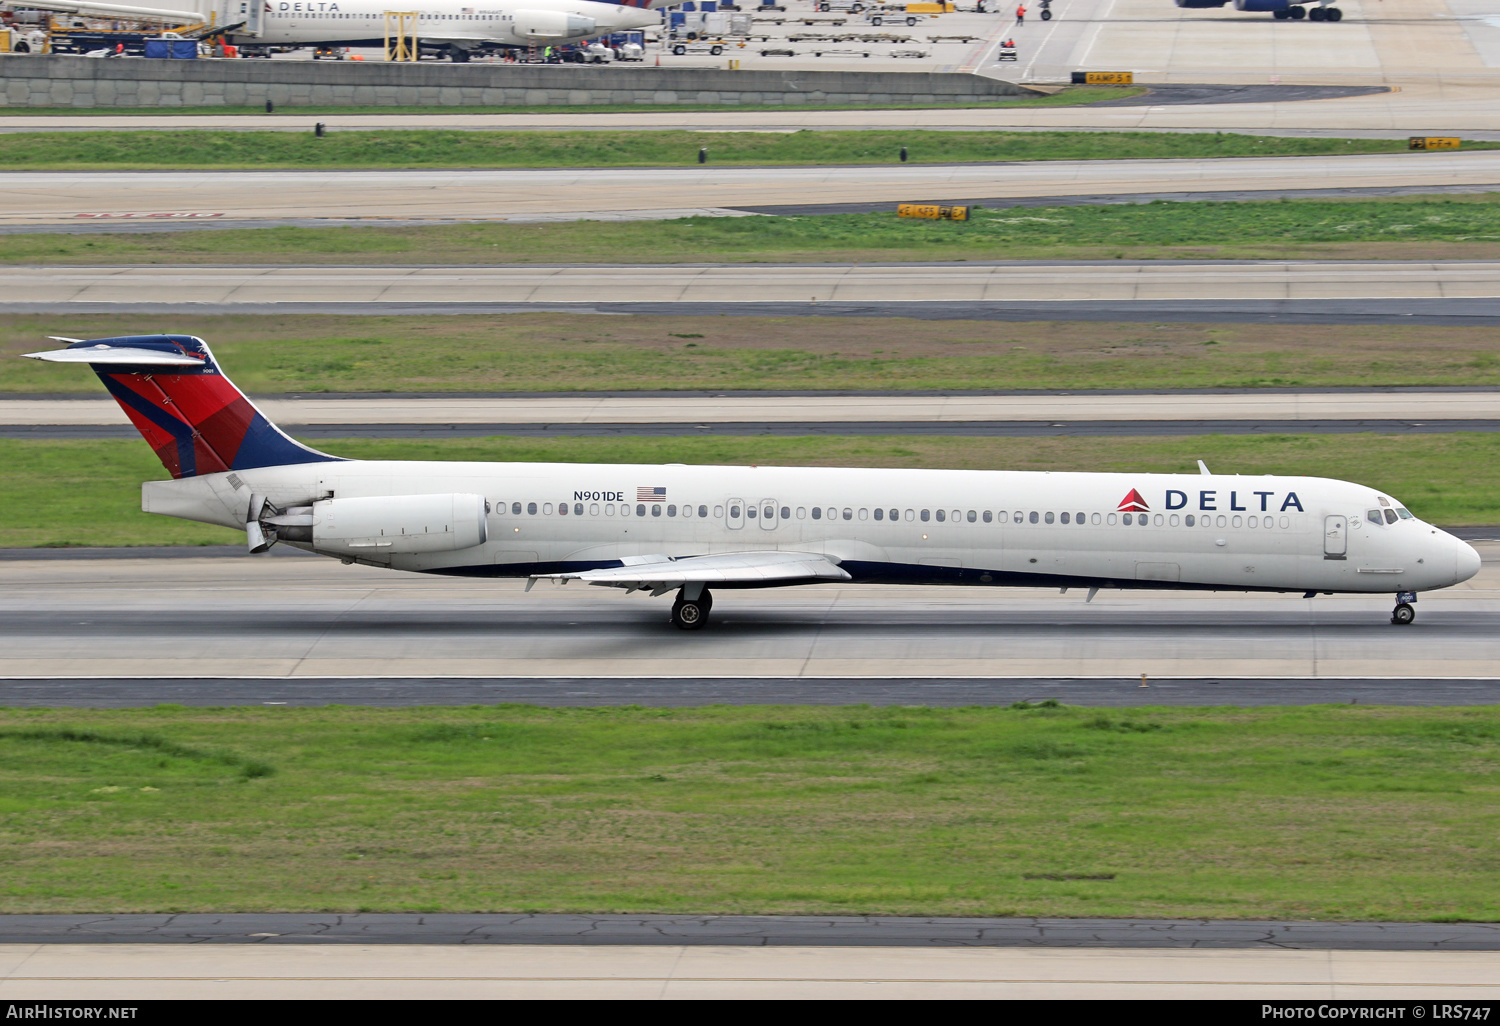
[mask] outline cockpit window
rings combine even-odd
[[[1415,519],[1413,514],[1410,513],[1406,508],[1399,507],[1395,510],[1401,519]]]
[[[1387,524],[1396,524],[1398,517],[1394,510],[1388,508],[1384,510],[1385,519]]]
[[[1371,509],[1366,511],[1366,517],[1369,522],[1376,525],[1380,525],[1383,523],[1382,512],[1378,509]]]

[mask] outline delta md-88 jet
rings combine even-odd
[[[348,460],[308,448],[279,430],[223,375],[203,340],[181,334],[78,340],[30,358],[91,366],[172,475],[172,480],[144,483],[142,507],[147,511],[244,530],[252,553],[281,543],[354,564],[459,576],[577,581],[659,596],[675,592],[670,621],[682,629],[702,628],[713,604],[712,591],[837,582],[1081,588],[1108,588],[1388,594],[1396,599],[1392,622],[1410,624],[1417,592],[1459,584],[1477,574],[1481,559],[1470,545],[1416,518],[1396,498],[1359,484],[1313,477],[1247,476],[1197,475]]]

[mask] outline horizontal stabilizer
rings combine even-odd
[[[760,583],[823,580],[847,581],[852,578],[831,559],[821,554],[786,551],[753,551],[688,557],[643,564],[541,576],[563,580],[581,580],[591,584],[635,589],[693,583]]]
[[[101,344],[85,348],[72,348],[26,354],[22,354],[27,358],[60,363],[101,365],[156,366],[185,366],[202,367],[204,360],[180,353],[173,353],[157,350],[127,347],[118,347]]]

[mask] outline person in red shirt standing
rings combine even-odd
[[[1018,25],[1024,24],[1024,19],[1026,12],[1024,5],[1018,5],[1016,12],[1016,21]]]

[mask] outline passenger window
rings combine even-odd
[[[1252,515],[1247,518],[1246,523],[1247,527],[1254,529],[1258,527],[1258,518]]]
[[[1385,509],[1384,514],[1385,520],[1387,524],[1392,524],[1397,523],[1398,517],[1394,510],[1389,509]]]
[[[698,518],[707,518],[707,505],[699,505],[697,511]]]
[[[1133,525],[1133,513],[1124,513],[1122,521],[1125,526],[1129,526]]]
[[[1017,511],[1013,514],[1014,520],[1018,524],[1023,522],[1024,516],[1023,511]]]
[[[746,517],[750,519],[755,519],[758,515],[758,508],[756,507],[747,505],[745,512]]]
[[[574,503],[574,515],[581,516],[583,515],[583,503]]]
[[[1289,529],[1290,525],[1290,518],[1286,516],[1279,517],[1279,527],[1283,530]]]
[[[899,510],[894,508],[889,511],[889,518],[893,523],[899,519]]]
[[[882,521],[884,516],[884,510],[880,508],[876,508],[874,511],[874,519],[877,521]]]
[[[724,512],[724,508],[721,504],[714,507],[714,517],[719,518],[723,516]],[[703,515],[702,511],[706,508],[701,506],[700,507],[700,515]],[[738,516],[737,511],[732,515],[736,517]]]
[[[1067,512],[1062,512],[1060,515],[1060,523],[1064,524],[1068,524],[1070,521],[1070,514]]]
[[[1039,521],[1039,514],[1035,511],[1030,511],[1028,518],[1028,522],[1031,524],[1037,524]]]
[[[590,505],[589,510],[589,515],[596,517],[600,515],[600,509],[599,504],[595,503]]]
[[[1164,521],[1162,514],[1156,514],[1153,518],[1153,522],[1155,526],[1163,526]],[[1143,523],[1145,518],[1142,517]]]
[[[1007,523],[1009,520],[1009,513],[1005,511],[999,511],[996,515],[997,522],[1002,523]]]
[[[1091,519],[1091,523],[1094,525],[1099,525],[1101,522],[1101,515],[1098,513],[1093,513]]]
[[[915,511],[911,509],[907,509],[904,514],[904,520],[911,523],[914,519]]]
[[[992,512],[988,510],[985,510],[982,515],[983,522],[987,524],[992,522],[993,516]]]
[[[805,507],[798,507],[796,513],[797,519],[806,519],[806,512],[807,512]]]
[[[766,506],[762,512],[763,518],[768,520],[775,519],[776,510],[774,506]]]
[[[1107,515],[1107,522],[1109,526],[1114,526],[1117,521],[1117,516],[1114,512]]]
[[[674,505],[668,505],[666,508],[667,517],[675,517],[677,513],[677,507]]]
[[[865,507],[858,510],[858,518],[860,521],[864,521],[868,519],[868,511]]]
[[[646,514],[646,509],[644,504],[637,504],[635,514],[638,517],[644,517]]]
[[[569,512],[569,508],[567,503],[562,503],[558,505],[558,514],[565,517]]]
[[[1216,517],[1216,525],[1221,528],[1226,527],[1227,525],[1227,519],[1223,514]]]
[[[1054,513],[1050,511],[1045,513],[1044,520],[1045,524],[1052,524],[1054,521]]]
[[[1174,514],[1169,517],[1169,526],[1175,527],[1179,525],[1179,515]]]
[[[928,522],[930,518],[930,511],[926,509],[922,509],[920,513],[920,520],[923,522]]]
[[[845,508],[842,515],[844,520],[848,521],[852,519],[853,513],[851,508]]]
[[[945,510],[938,509],[935,514],[937,522],[945,522],[946,518]]]
[[[812,519],[817,520],[821,519],[822,511],[820,507],[812,507]]]
[[[831,520],[836,520],[838,517],[838,509],[830,507],[826,511],[827,518]]]
[[[788,507],[781,507],[781,519],[785,520],[791,518],[791,509]]]
[[[506,503],[502,502],[496,502],[494,508],[495,515],[504,515],[506,511]],[[486,503],[486,511],[490,512],[490,505],[488,501]]]
[[[528,515],[535,515],[537,512],[537,505],[534,501],[527,504],[527,511]]]
[[[605,516],[611,516],[615,515],[616,510],[614,504],[607,504],[605,507]]]
[[[551,503],[544,504],[542,509],[543,515],[551,515],[553,511],[553,507]]]
[[[731,520],[740,518],[740,509],[737,505],[729,507],[729,517]]]
[[[511,511],[513,515],[519,515],[522,511],[522,504],[519,502],[513,502],[511,505]]]

